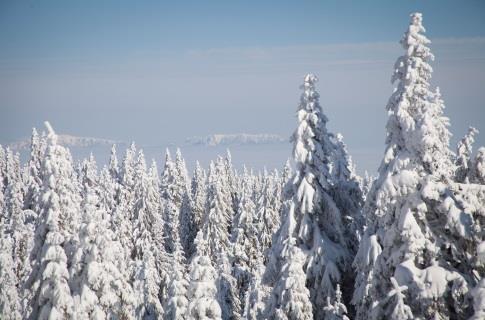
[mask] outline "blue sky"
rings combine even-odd
[[[323,106],[329,117],[331,130],[342,132],[359,166],[374,171],[382,154],[386,116],[384,108],[393,87],[389,82],[394,61],[401,52],[398,42],[407,26],[410,12],[422,11],[428,36],[433,42],[432,49],[436,56],[433,84],[441,87],[456,140],[470,124],[485,132],[485,92],[485,1],[172,1],[2,1],[0,6],[0,143],[6,143],[27,136],[32,126],[39,126],[48,118],[59,131],[79,135],[138,141],[142,145],[162,145],[172,142],[178,143],[188,136],[214,133],[269,132],[289,136],[295,127],[294,113],[300,94],[298,87],[305,72],[315,72],[320,78],[319,88]],[[484,145],[485,140],[479,137],[478,144]]]

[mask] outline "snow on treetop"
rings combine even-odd
[[[305,85],[305,86],[310,85],[311,85],[315,84],[319,80],[317,76],[311,73],[310,73],[306,75],[304,79]]]

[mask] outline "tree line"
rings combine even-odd
[[[174,158],[167,149],[161,174],[154,160],[148,166],[143,153],[133,143],[119,159],[114,145],[108,164],[98,169],[94,156],[75,163],[68,149],[59,144],[54,129],[46,121],[46,132],[39,135],[33,128],[29,160],[21,165],[18,154],[0,146],[0,312],[2,319],[282,319],[485,319],[485,147],[472,152],[476,129],[471,128],[453,152],[450,146],[449,119],[444,116],[444,103],[439,90],[430,86],[432,55],[420,14],[415,12],[401,42],[405,53],[396,60],[392,81],[397,85],[388,102],[385,152],[376,177],[359,177],[341,136],[329,131],[316,86],[318,79],[314,74],[305,75],[297,114],[297,126],[292,136],[293,156],[281,170],[254,172],[244,167],[240,172],[233,167],[230,153],[218,157],[205,169],[198,164],[190,176],[181,152],[177,149]]]

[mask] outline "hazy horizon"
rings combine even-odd
[[[445,113],[451,120],[452,148],[470,125],[483,132],[477,136],[476,147],[484,145],[485,57],[485,4],[479,1],[460,3],[452,1],[351,3],[346,1],[321,3],[312,1],[267,3],[252,2],[216,2],[208,4],[186,1],[176,4],[143,1],[138,5],[109,1],[98,4],[47,1],[43,3],[4,1],[0,5],[0,144],[6,144],[29,136],[32,126],[42,130],[42,122],[48,119],[59,133],[137,142],[141,146],[161,146],[160,155],[169,144],[181,144],[186,137],[223,133],[273,133],[289,138],[296,126],[295,110],[298,104],[302,79],[307,72],[315,73],[320,79],[317,85],[323,109],[329,119],[330,131],[342,133],[359,171],[375,172],[384,151],[386,115],[385,106],[393,88],[390,82],[394,61],[403,52],[398,42],[409,23],[409,14],[414,11],[423,12],[424,22],[434,55],[432,87],[440,87],[446,106]],[[233,160],[261,164],[272,155],[281,156],[287,152],[268,149],[248,152],[252,159],[237,159],[237,151]],[[288,153],[281,163],[292,153],[288,144]]]

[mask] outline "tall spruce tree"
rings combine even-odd
[[[48,143],[42,167],[43,184],[41,190],[39,219],[36,229],[36,244],[32,253],[32,262],[33,268],[30,279],[31,297],[29,319],[65,319],[73,316],[73,299],[69,285],[68,258],[74,250],[72,239],[77,237],[79,210],[79,204],[76,197],[79,193],[73,182],[74,172],[68,151],[57,144],[57,136],[51,126],[46,122],[48,133]]]
[[[76,317],[88,319],[107,319],[111,318],[124,319],[133,319],[135,301],[132,288],[124,278],[120,270],[124,265],[119,263],[125,260],[123,256],[124,252],[121,247],[119,242],[114,240],[114,235],[110,228],[109,214],[100,199],[99,194],[103,191],[98,183],[95,171],[95,164],[92,160],[83,162],[81,179],[83,200],[81,205],[82,213],[82,222],[80,230],[80,243],[74,258],[74,262],[70,270],[71,280],[71,286],[74,296],[74,308]]]
[[[334,189],[339,187],[341,183],[340,178],[335,170],[337,161],[347,161],[340,158],[338,146],[335,142],[333,134],[329,133],[326,128],[327,117],[323,114],[319,101],[319,95],[314,88],[318,78],[311,74],[307,74],[304,79],[303,92],[297,114],[298,126],[293,135],[294,149],[293,153],[296,166],[296,170],[287,194],[289,202],[285,205],[286,211],[282,225],[276,236],[276,242],[273,246],[268,268],[266,272],[271,283],[271,274],[279,274],[277,281],[283,281],[281,277],[286,276],[283,272],[283,266],[288,264],[281,253],[289,239],[294,239],[295,244],[307,259],[300,265],[303,269],[310,294],[310,299],[313,305],[314,318],[319,319],[323,318],[323,314],[317,311],[325,308],[328,295],[333,298],[337,282],[352,283],[351,262],[354,256],[354,248],[349,246],[348,237],[354,236],[348,234],[346,225],[356,213],[346,207],[339,207],[340,202],[333,198]],[[288,221],[294,219],[295,226],[288,230]],[[273,313],[278,304],[273,304]],[[280,296],[276,292],[276,300]],[[277,284],[275,288],[281,287]]]
[[[442,116],[443,103],[438,91],[433,92],[429,85],[432,69],[428,62],[434,58],[428,47],[429,41],[425,36],[421,13],[413,13],[410,24],[401,42],[405,52],[396,62],[392,81],[398,81],[397,88],[390,98],[387,108],[389,113],[385,155],[380,167],[378,175],[367,198],[364,210],[367,221],[367,228],[354,264],[359,272],[353,301],[357,308],[357,319],[407,319],[424,318],[445,319],[450,318],[465,319],[470,312],[465,297],[468,287],[465,275],[457,266],[457,260],[450,252],[450,233],[457,234],[449,225],[456,211],[444,210],[456,205],[456,199],[450,199],[445,189],[453,188],[454,165],[449,146],[448,120]],[[458,245],[465,234],[458,235],[455,240]],[[442,196],[447,200],[440,200]]]
[[[206,195],[207,192],[206,187],[206,180],[207,182],[206,172],[203,170],[198,161],[197,160],[195,169],[192,177],[191,184],[191,209],[193,218],[194,228],[196,235],[201,228],[203,221],[205,209]]]
[[[457,182],[468,182],[471,169],[471,161],[473,149],[473,144],[475,140],[475,136],[479,131],[473,127],[469,127],[467,134],[458,142],[455,162],[457,167],[455,178]]]
[[[1,227],[0,234],[0,318],[8,320],[16,320],[24,317],[21,302],[20,295],[17,287],[18,283],[17,277],[15,274],[15,265],[12,256],[13,241],[9,238],[7,233]]]
[[[143,152],[139,151],[134,177],[134,183],[135,200],[133,211],[134,254],[133,265],[133,287],[135,295],[138,299],[135,312],[137,318],[146,319],[157,319],[163,316],[163,309],[159,297],[159,293],[161,292],[162,278],[157,267],[157,262],[158,250],[164,250],[155,246],[153,227],[158,225],[157,222],[159,211],[158,201],[159,197],[158,191],[151,182],[147,172],[146,164]]]
[[[187,312],[187,318],[199,320],[222,319],[221,312],[221,308],[217,299],[217,274],[208,255],[210,251],[208,245],[201,232],[199,232],[195,240],[196,250],[195,254],[190,264],[190,276],[188,300],[189,304]]]

